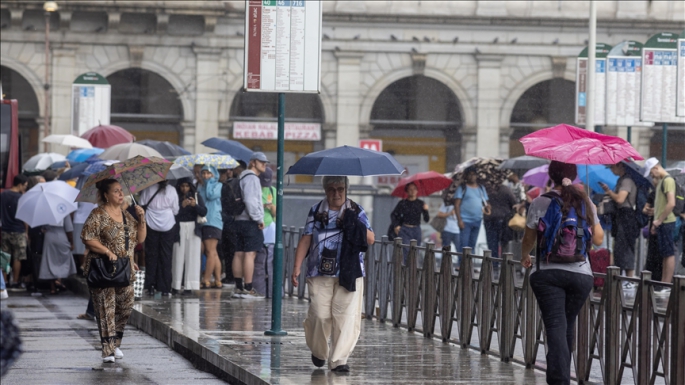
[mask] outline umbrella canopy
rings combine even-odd
[[[122,143],[110,147],[98,156],[100,159],[109,160],[116,160],[123,161],[137,156],[148,157],[157,157],[162,158],[163,156],[159,152],[152,148],[138,143]]]
[[[337,176],[365,176],[388,175],[400,175],[405,171],[403,166],[398,163],[391,155],[387,153],[347,146],[342,146],[308,154],[299,160],[288,170],[287,174],[291,175],[300,174],[298,175]]]
[[[147,146],[154,149],[159,152],[162,156],[167,157],[176,157],[186,155],[191,155],[191,153],[178,145],[166,141],[146,140],[138,141],[136,143]]]
[[[39,183],[20,197],[17,208],[16,214],[16,218],[25,222],[31,227],[36,227],[44,225],[58,225],[67,215],[77,210],[77,205],[74,201],[77,196],[79,191],[63,181],[58,180],[45,183]]]
[[[599,183],[604,183],[609,186],[610,189],[614,190],[619,177],[612,173],[610,169],[603,165],[577,165],[578,173],[578,178],[583,181],[594,191],[598,193],[604,193]]]
[[[533,168],[541,166],[545,164],[549,164],[549,160],[527,155],[507,159],[499,166],[501,169],[524,170],[529,170]]]
[[[503,160],[491,158],[475,157],[456,166],[454,178],[458,181],[462,176],[463,172],[468,168],[472,167],[475,169],[478,176],[478,183],[484,185],[489,190],[503,183],[512,172],[511,170],[500,168]]]
[[[428,196],[449,187],[452,182],[451,179],[441,174],[434,171],[430,171],[426,172],[423,172],[401,179],[391,195],[399,197],[404,199],[408,197],[404,190],[406,186],[411,183],[415,184],[418,190],[418,196]]]
[[[526,184],[532,186],[545,188],[550,179],[548,173],[549,165],[543,165],[530,170],[523,175],[522,181]],[[576,178],[573,183],[576,184],[581,182],[579,178]]]
[[[166,176],[166,180],[177,180],[183,178],[193,178],[194,176],[193,172],[187,168],[183,166],[177,164],[173,164],[169,170]]]
[[[84,172],[86,168],[90,166],[90,164],[86,163],[80,163],[73,166],[68,170],[61,174],[58,179],[64,181],[65,181],[77,178],[83,175],[83,171]]]
[[[70,168],[81,164],[83,162],[70,162],[67,158],[67,160],[58,161],[50,165],[49,169],[54,170],[59,170],[59,169],[67,167],[68,164]]]
[[[120,161],[114,160],[108,160],[106,161],[100,160],[91,164],[84,170],[83,175],[85,176],[89,176],[96,173],[100,172],[107,168],[107,167],[119,162]]]
[[[72,135],[49,135],[42,140],[42,142],[53,143],[62,145],[67,147],[74,148],[92,148],[93,146],[88,140]]]
[[[146,158],[141,156],[137,156],[133,158],[107,166],[104,170],[88,176],[76,200],[80,202],[88,202],[97,203],[97,190],[95,186],[97,182],[106,179],[115,179],[120,182],[125,194],[134,194],[148,187],[165,179],[169,169],[172,163],[162,158]]]
[[[81,137],[87,140],[95,147],[105,148],[105,149],[117,144],[134,142],[135,138],[130,132],[121,127],[112,125],[98,125],[85,132]]]
[[[72,151],[67,155],[66,159],[72,161],[83,162],[85,161],[94,155],[98,155],[104,152],[104,149],[95,147],[91,148],[77,149]]]
[[[565,124],[561,124],[556,126],[540,130],[522,137],[520,141],[524,147],[526,154],[552,160],[573,164],[614,164],[631,157],[637,160],[644,159],[628,142],[618,137],[601,134]]]
[[[45,170],[49,168],[54,162],[62,161],[66,159],[63,155],[55,153],[40,153],[30,158],[23,166],[23,170]]]
[[[173,163],[190,168],[197,164],[214,166],[218,169],[231,169],[239,166],[238,162],[229,155],[215,154],[197,154],[193,155],[187,155],[179,157]]]
[[[631,160],[626,160],[622,161],[626,167],[626,171],[634,182],[635,182],[638,187],[650,188],[652,187],[651,180],[644,177],[642,173],[642,169],[640,165]]]
[[[203,141],[201,144],[207,147],[216,149],[221,151],[231,156],[236,159],[244,161],[245,163],[249,163],[250,158],[254,152],[241,143],[236,141],[215,137]]]

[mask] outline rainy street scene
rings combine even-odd
[[[43,384],[422,385],[465,384],[582,384],[685,385],[685,2],[661,0],[491,1],[194,0],[186,1],[1,0],[0,13],[0,376],[3,385]]]

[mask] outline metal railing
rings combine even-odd
[[[385,236],[370,247],[365,257],[364,317],[420,332],[427,338],[436,338],[500,358],[504,362],[517,362],[529,368],[545,369],[544,357],[537,357],[541,345],[545,349],[544,328],[533,292],[529,285],[530,269],[523,270],[519,261],[514,261],[511,254],[504,254],[502,258],[493,258],[488,250],[481,256],[471,254],[467,247],[462,254],[436,248],[430,243],[419,247],[414,240],[408,245],[401,243],[401,239],[390,240]],[[623,384],[632,382],[636,384],[685,384],[685,276],[676,276],[672,284],[652,281],[650,272],[644,270],[639,278],[621,277],[617,267],[609,267],[606,274],[595,273],[595,278],[605,278],[601,289],[592,293],[581,310],[576,325],[575,347],[573,356],[575,380],[581,383],[600,381],[606,384]],[[284,227],[285,294],[307,300],[305,280],[307,260],[303,264],[298,287],[294,288],[290,282],[297,243],[302,229]],[[625,295],[622,289],[623,281],[633,282],[637,287],[634,297]],[[668,298],[656,297],[654,289],[660,285],[672,288]],[[474,272],[475,262],[480,262],[480,273]]]

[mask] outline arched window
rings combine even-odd
[[[22,164],[32,156],[36,154],[39,148],[39,127],[36,119],[40,114],[38,101],[37,97],[28,81],[16,71],[4,66],[0,66],[0,82],[2,86],[3,99],[16,99],[18,102],[19,128],[22,160]]]
[[[371,137],[384,140],[383,149],[394,153],[399,158],[406,157],[404,163],[416,163],[416,172],[409,167],[410,173],[429,170],[451,170],[461,159],[461,141],[460,130],[462,121],[460,104],[455,94],[444,84],[437,80],[421,75],[416,75],[396,81],[383,90],[374,103],[369,121],[372,127]],[[425,161],[418,158],[424,157]]]
[[[182,137],[181,132],[182,128],[180,124],[183,119],[184,112],[177,92],[169,82],[161,76],[153,72],[138,68],[130,68],[112,73],[107,79],[111,86],[111,123],[126,128],[139,140],[147,139],[164,140],[180,144]]]
[[[561,78],[556,78],[538,83],[524,92],[515,105],[510,120],[510,124],[513,130],[510,140],[510,157],[524,155],[523,146],[519,143],[520,138],[536,130],[563,123],[574,124],[575,92],[575,83]]]

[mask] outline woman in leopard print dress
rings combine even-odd
[[[104,256],[113,261],[119,258],[133,258],[135,246],[146,239],[146,227],[144,211],[139,205],[135,207],[137,216],[142,220],[137,221],[131,214],[122,209],[124,198],[122,187],[116,180],[107,179],[97,183],[100,206],[93,210],[85,223],[80,237],[90,252],[86,261],[84,272],[87,276],[92,258]],[[115,362],[115,358],[120,359],[124,357],[120,349],[124,328],[131,313],[134,299],[133,285],[125,287],[113,288],[90,288],[94,305],[102,346],[102,354],[103,362]],[[135,278],[134,271],[138,269],[136,263],[132,263],[131,284]],[[127,248],[125,237],[128,231],[129,240]]]

